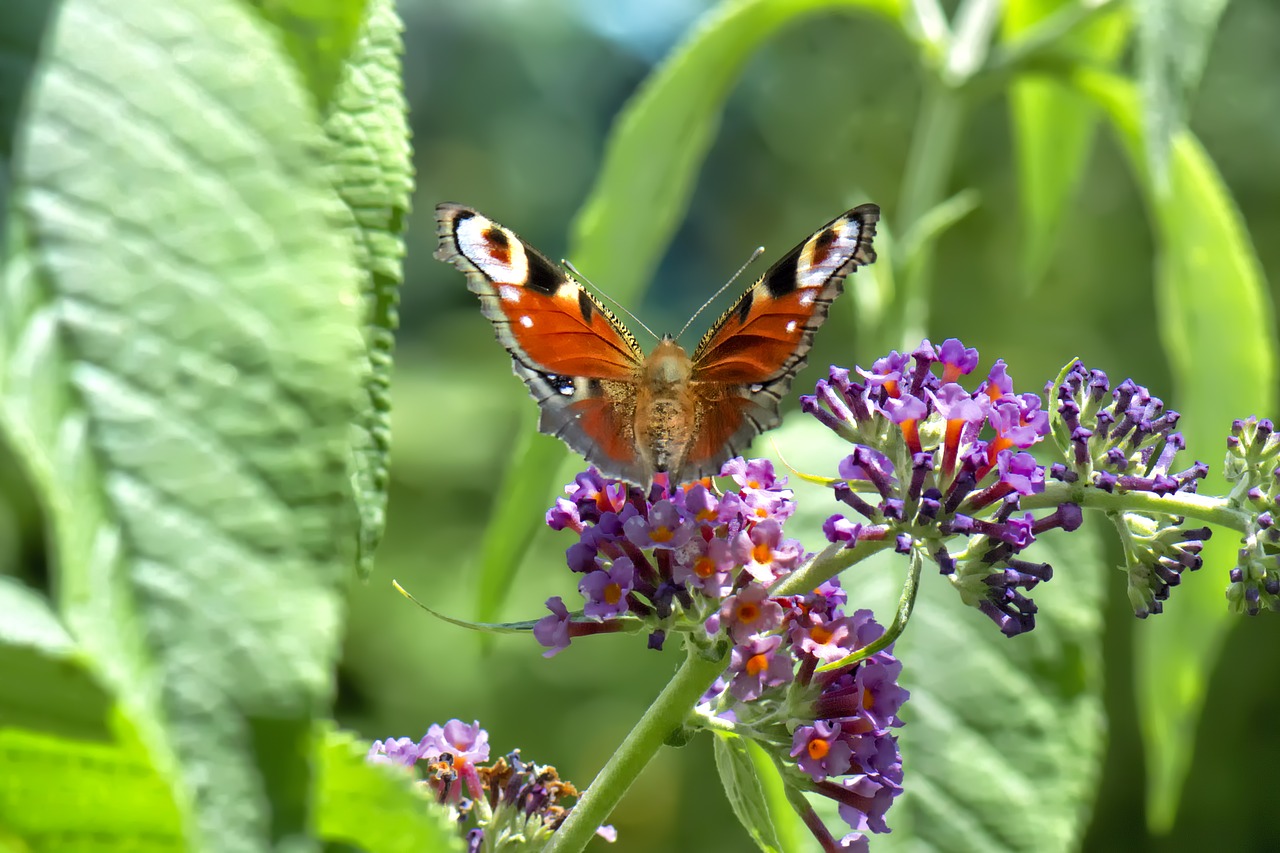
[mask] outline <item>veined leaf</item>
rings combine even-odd
[[[1129,155],[1146,198],[1158,244],[1156,298],[1160,335],[1176,383],[1177,405],[1189,455],[1211,464],[1204,490],[1225,494],[1220,469],[1228,432],[1233,418],[1274,413],[1277,352],[1273,313],[1264,276],[1242,218],[1208,155],[1187,129],[1174,133],[1168,167],[1168,187],[1162,191],[1148,161],[1139,93],[1129,81],[1097,72],[1081,71],[1073,82],[1103,106]],[[1143,728],[1148,776],[1148,821],[1157,832],[1171,827],[1192,755],[1187,732],[1196,730],[1208,683],[1227,631],[1237,617],[1229,613],[1222,593],[1226,569],[1235,564],[1238,536],[1219,528],[1202,553],[1205,571],[1182,584],[1159,618],[1151,619],[1137,633],[1137,703]]]
[[[398,325],[399,289],[403,279],[404,222],[410,207],[413,179],[408,127],[401,78],[401,26],[392,0],[370,0],[368,19],[332,99],[323,127],[332,141],[333,183],[349,212],[365,309],[365,340],[370,362],[364,381],[367,399],[355,428],[356,497],[360,507],[359,569],[365,578],[372,572],[374,553],[384,531],[391,441],[390,390],[395,330]]]
[[[366,9],[371,0],[247,0],[276,31],[285,49],[300,71],[319,110],[327,109],[335,88],[346,71],[344,65],[361,31]]]
[[[174,794],[188,844],[206,850],[262,850],[288,840],[305,848],[311,791],[307,749],[313,719],[330,697],[345,587],[355,561],[356,518],[351,495],[348,445],[361,364],[357,278],[338,203],[316,155],[325,149],[311,102],[261,21],[235,0],[66,0],[46,46],[15,159],[16,179],[6,273],[0,289],[0,420],[49,510],[62,616],[96,674],[108,685]]]

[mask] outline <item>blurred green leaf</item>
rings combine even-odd
[[[315,103],[322,111],[329,106],[330,99],[344,74],[346,61],[361,31],[367,5],[372,0],[247,0],[277,31],[284,47],[297,66]]]
[[[385,764],[371,764],[364,759],[370,744],[344,732],[326,731],[320,748],[318,830],[326,840],[349,842],[370,853],[435,853],[439,851],[462,851],[463,845],[444,808],[425,790],[415,782],[413,775],[404,768]]]
[[[609,282],[611,298],[623,304],[632,302],[652,275],[687,208],[698,172],[718,130],[723,103],[747,61],[768,38],[802,17],[820,12],[865,10],[896,17],[900,6],[898,0],[728,0],[707,13],[689,36],[647,80],[618,117],[608,139],[605,159],[591,193],[575,220],[569,256],[577,267],[596,280]],[[510,485],[499,492],[478,560],[482,588],[477,618],[492,619],[505,596],[520,557],[541,521],[545,506],[534,512],[531,503],[551,492],[551,480],[565,453],[538,438],[517,448],[508,477]]]
[[[32,77],[43,38],[58,6],[54,0],[7,0],[0,14],[0,241],[3,240],[9,205],[8,199],[11,180],[11,161],[19,122],[28,87]]]
[[[49,39],[15,160],[16,183],[5,279],[0,294],[0,420],[49,510],[62,614],[73,636],[172,785],[191,847],[256,851],[306,832],[311,789],[306,752],[313,718],[328,703],[357,528],[350,492],[349,435],[361,359],[356,276],[338,202],[315,155],[325,149],[311,105],[275,44],[251,13],[233,0],[172,0],[161,13],[143,0],[66,0]]]
[[[1014,82],[1009,96],[1019,180],[1019,192],[1026,238],[1022,243],[1022,267],[1028,292],[1038,286],[1064,232],[1061,224],[1087,165],[1096,129],[1097,107],[1087,100],[1046,80],[1023,76]],[[1113,2],[1111,12],[1069,29],[1051,48],[1106,66],[1116,61],[1126,43],[1131,25],[1128,10]],[[1056,16],[1068,15],[1088,7],[1082,0],[1011,0],[1007,6],[1003,23],[1003,37],[1007,47],[1016,47],[1018,40]]]
[[[336,90],[323,126],[333,145],[333,185],[351,214],[350,223],[365,309],[365,340],[370,362],[364,381],[368,399],[356,424],[356,497],[360,507],[359,568],[365,578],[372,572],[374,553],[384,531],[391,441],[390,390],[395,330],[399,321],[399,290],[403,279],[404,221],[409,211],[413,182],[411,153],[401,75],[401,25],[392,0],[371,0],[367,21]]]
[[[1080,71],[1073,81],[1106,110],[1131,160],[1146,198],[1158,245],[1156,303],[1161,339],[1177,386],[1177,408],[1189,455],[1211,463],[1211,476],[1201,485],[1204,492],[1225,494],[1226,484],[1219,473],[1231,420],[1251,414],[1274,414],[1277,353],[1274,313],[1264,275],[1240,213],[1211,160],[1189,130],[1178,131],[1172,139],[1167,191],[1159,190],[1147,157],[1139,94],[1129,81],[1100,72]],[[1148,821],[1157,832],[1171,828],[1195,746],[1188,733],[1196,731],[1209,679],[1216,666],[1226,631],[1238,618],[1229,613],[1223,596],[1224,570],[1234,564],[1238,535],[1219,528],[1202,553],[1207,572],[1182,585],[1159,618],[1149,620],[1137,634],[1136,689],[1148,768]]]
[[[1137,66],[1146,158],[1155,188],[1163,193],[1167,188],[1170,151],[1174,136],[1182,130],[1191,98],[1199,82],[1218,20],[1228,0],[1139,0],[1134,5],[1137,18]]]
[[[759,848],[767,853],[781,853],[783,848],[774,830],[769,798],[766,794],[766,788],[757,774],[757,768],[746,742],[738,736],[716,731],[714,738],[714,754],[724,791],[738,820]]]
[[[110,735],[108,718],[112,702],[79,660],[74,644],[45,599],[13,578],[0,576],[0,676],[0,728],[25,727],[72,737],[107,739]]]
[[[902,682],[912,693],[901,715],[907,724],[896,732],[904,755],[905,791],[887,815],[893,833],[872,839],[873,850],[1020,851],[1065,851],[1078,849],[1096,793],[1106,737],[1102,692],[1103,580],[1109,573],[1095,530],[1107,529],[1103,519],[1087,518],[1084,528],[1067,535],[1055,530],[1039,539],[1026,554],[1028,560],[1049,562],[1054,568],[1053,580],[1036,587],[1033,596],[1040,610],[1034,631],[1012,639],[1004,637],[989,618],[962,604],[944,577],[926,569],[910,623],[892,651],[903,663]],[[908,565],[904,557],[886,552],[843,572],[842,582],[849,592],[848,610],[872,608],[883,626],[891,622]],[[850,446],[809,417],[798,416],[785,423],[776,436],[788,461],[802,471],[828,473]],[[793,479],[798,509],[789,526],[814,531],[836,507],[829,490]],[[810,797],[831,828],[843,825],[829,799]],[[1020,387],[1039,387],[1039,378],[1021,377]]]
[[[36,853],[65,853],[97,851],[123,853],[186,850],[178,812],[168,787],[143,757],[116,746],[76,740],[65,740],[26,730],[0,728],[0,841],[6,831],[19,839],[19,849]]]

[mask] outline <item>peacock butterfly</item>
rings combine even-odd
[[[609,476],[648,486],[655,473],[666,472],[672,484],[718,473],[723,462],[741,453],[756,435],[780,424],[779,403],[805,362],[814,336],[851,271],[876,259],[872,244],[880,207],[863,203],[827,223],[780,259],[719,318],[690,355],[668,334],[646,356],[622,322],[569,275],[513,232],[468,207],[444,203],[436,207],[439,241],[435,257],[451,263],[467,275],[469,289],[480,296],[482,310],[513,359],[514,372],[522,379],[541,408],[540,431],[558,437]]]

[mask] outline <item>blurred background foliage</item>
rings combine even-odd
[[[537,414],[459,274],[434,260],[434,204],[449,200],[476,206],[557,258],[567,253],[569,224],[593,184],[611,124],[625,102],[711,4],[703,0],[401,0],[405,42],[404,66],[418,178],[408,249],[394,388],[394,460],[387,533],[371,583],[355,588],[339,693],[339,721],[371,737],[419,736],[431,722],[477,719],[489,730],[496,753],[516,747],[582,785],[589,782],[678,663],[624,635],[594,637],[545,662],[530,637],[500,637],[485,650],[477,636],[425,616],[392,590],[392,577],[440,610],[466,618],[476,613],[475,553],[515,445],[532,430]],[[626,305],[657,331],[675,330],[760,243],[779,254],[839,211],[862,201],[877,201],[892,229],[923,85],[912,48],[886,20],[867,14],[823,14],[786,28],[754,55],[725,105],[721,128],[698,180],[691,207],[647,292]],[[1037,388],[1074,355],[1118,378],[1133,376],[1179,407],[1153,313],[1153,240],[1139,190],[1114,135],[1102,127],[1041,281],[1028,281],[1007,99],[999,95],[975,104],[967,115],[948,191],[976,190],[978,206],[940,239],[925,325],[931,339],[958,337],[983,352],[983,366],[1004,357],[1021,389]],[[1150,836],[1144,820],[1143,756],[1133,698],[1131,636],[1149,626],[1131,618],[1119,573],[1109,578],[1105,647],[1110,746],[1084,846],[1091,850],[1274,849],[1271,790],[1280,750],[1269,738],[1280,688],[1266,666],[1277,631],[1267,618],[1237,621],[1210,686],[1200,729],[1183,733],[1197,744],[1187,789],[1170,834]],[[1234,0],[1221,18],[1189,121],[1243,213],[1269,283],[1280,278],[1280,8],[1270,0]],[[722,799],[707,737],[659,754],[615,812],[619,851],[747,849],[749,842]],[[563,567],[567,537],[542,529],[534,539],[499,618],[536,619],[549,595],[571,595],[576,581]],[[850,297],[834,310],[796,387],[809,388],[829,363],[868,363],[896,342],[860,332]],[[13,469],[2,472],[13,498],[3,524],[8,566],[39,566],[39,521]],[[1187,581],[1222,588],[1226,577],[1208,569]],[[1052,585],[1039,598],[1044,619],[1054,619]],[[562,483],[578,468],[566,454]],[[1223,412],[1222,435],[1231,419],[1248,412]]]
[[[480,719],[500,752],[515,747],[585,785],[677,664],[626,635],[595,637],[546,662],[528,637],[501,637],[485,652],[478,638],[419,612],[390,588],[391,577],[440,610],[467,618],[476,612],[475,554],[513,445],[534,426],[535,410],[457,273],[432,259],[435,203],[453,201],[476,206],[557,258],[566,254],[569,225],[601,165],[604,139],[621,106],[710,4],[701,0],[400,0],[405,26],[405,73],[419,182],[411,220],[395,383],[393,477],[387,533],[372,583],[356,590],[340,690],[340,719],[371,737],[420,734],[431,721]],[[730,97],[686,219],[645,296],[627,305],[656,330],[674,330],[762,242],[775,255],[854,202],[877,201],[892,228],[922,86],[912,49],[886,20],[863,14],[824,14],[785,29],[753,57]],[[1037,387],[1074,355],[1118,378],[1133,376],[1178,408],[1153,313],[1153,241],[1139,190],[1114,135],[1102,127],[1041,283],[1029,282],[1021,262],[1024,239],[1006,97],[978,102],[967,116],[949,190],[975,189],[978,207],[944,235],[938,247],[926,331],[935,341],[954,336],[982,351],[984,365],[1002,356],[1022,389]],[[1197,742],[1189,784],[1171,834],[1150,837],[1143,819],[1143,760],[1132,694],[1131,634],[1148,626],[1131,618],[1119,573],[1109,578],[1106,634],[1109,734],[1102,785],[1084,847],[1093,850],[1271,849],[1270,784],[1280,750],[1265,738],[1280,690],[1250,650],[1275,647],[1276,628],[1266,619],[1238,620],[1211,686]],[[1270,283],[1280,279],[1280,7],[1268,0],[1235,0],[1222,16],[1189,121],[1241,208]],[[708,738],[659,754],[615,813],[619,850],[743,850],[750,844],[719,793]],[[562,566],[566,537],[544,529],[536,536],[499,618],[535,619],[550,595],[572,595],[574,580]],[[869,363],[887,342],[860,339],[850,298],[835,309],[796,388],[810,387],[828,363]],[[1207,570],[1188,581],[1221,588],[1226,578]],[[1045,619],[1053,619],[1052,585],[1040,597]],[[567,459],[563,481],[577,469]]]

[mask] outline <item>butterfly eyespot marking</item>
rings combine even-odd
[[[554,374],[544,374],[545,380],[557,394],[568,397],[572,397],[576,389],[574,378],[569,376]]]
[[[509,302],[518,297],[518,288],[514,297],[508,294],[504,286],[524,285],[528,282],[530,271],[529,258],[519,240],[500,226],[477,214],[459,217],[455,224],[454,236],[459,252],[476,267],[499,288],[503,299]]]

